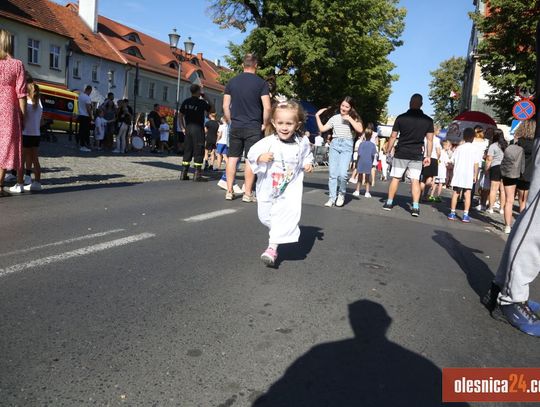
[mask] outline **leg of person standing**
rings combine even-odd
[[[328,207],[334,206],[337,196],[338,181],[339,171],[340,147],[339,140],[335,139],[330,143],[329,152],[329,179],[328,183],[329,191],[329,199],[324,205]]]
[[[208,180],[202,176],[205,154],[205,137],[204,130],[199,126],[194,124],[189,126],[192,127],[189,132],[193,134],[193,154],[195,173],[192,181],[199,182],[203,182]]]
[[[340,207],[343,206],[345,199],[348,176],[350,157],[352,156],[353,148],[353,143],[352,139],[342,139],[340,144],[341,144],[340,150],[341,150],[339,157],[338,178],[338,195],[336,201],[336,206]]]
[[[523,332],[535,336],[540,336],[540,318],[535,314],[539,308],[538,303],[529,300],[529,284],[536,279],[540,271],[540,156],[537,152],[540,148],[540,139],[536,139],[533,160],[535,167],[526,208],[516,221],[506,244],[495,280],[491,288],[491,296],[500,288],[498,299],[499,309],[506,320],[512,325]]]
[[[244,191],[243,202],[254,202],[256,201],[253,195],[253,186],[255,182],[255,176],[253,172],[247,159],[245,160],[244,176],[245,180],[244,185]],[[246,135],[245,144],[245,157],[247,158],[247,155],[252,146],[256,144],[261,138],[261,134],[257,131],[253,131]]]
[[[181,176],[181,180],[189,180],[189,175],[188,177],[190,165],[193,157],[194,149],[194,141],[191,127],[189,124],[186,129],[185,136],[184,152],[183,157],[183,163],[182,161],[183,168]]]

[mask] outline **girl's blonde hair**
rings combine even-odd
[[[6,30],[2,29],[0,29],[0,60],[4,60],[5,59],[12,54],[13,51],[12,46],[12,36],[10,32]]]
[[[32,99],[33,109],[37,109],[39,105],[40,94],[40,90],[39,86],[35,83],[31,75],[27,72],[26,73],[26,77],[27,87],[28,97],[31,101]]]

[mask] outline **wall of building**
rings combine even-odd
[[[66,48],[69,42],[68,38],[53,33],[0,17],[0,28],[4,28],[14,35],[14,57],[21,60],[28,71],[35,79],[59,85],[66,85],[66,73],[65,69],[67,49]],[[39,40],[38,64],[33,64],[29,63],[28,54],[28,39]],[[60,48],[59,69],[51,68],[49,63],[50,45],[58,46]]]
[[[126,71],[126,65],[93,56],[92,55],[73,53],[69,59],[68,74],[68,89],[76,91],[83,91],[87,85],[91,85],[94,89],[91,95],[92,101],[101,104],[109,92],[113,92],[116,100],[124,98]],[[92,74],[93,66],[97,66],[97,80],[93,81]],[[108,71],[114,72],[113,82],[109,83]],[[79,61],[79,75],[75,76],[74,69]]]

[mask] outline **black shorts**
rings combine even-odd
[[[242,156],[243,151],[246,158],[251,147],[260,140],[262,139],[262,132],[258,129],[237,128],[233,128],[230,130],[229,147],[229,157],[238,158]]]
[[[211,151],[215,150],[216,148],[216,144],[215,142],[207,141],[205,145],[205,149]]]
[[[501,181],[501,172],[500,165],[495,166],[489,168],[489,177],[491,181]]]
[[[422,180],[424,181],[428,178],[432,177],[436,177],[438,174],[438,160],[433,158],[431,158],[430,165],[422,168]]]
[[[40,143],[40,136],[29,136],[23,135],[22,142],[23,147],[26,148],[35,148],[39,147]]]
[[[527,191],[530,189],[530,182],[522,179],[518,179],[517,184],[516,183],[517,187],[518,190]]]
[[[501,179],[504,186],[513,186],[517,185],[519,179],[517,178],[512,178],[504,177],[504,175]]]

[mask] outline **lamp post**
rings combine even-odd
[[[178,62],[177,88],[176,91],[176,114],[178,117],[180,98],[181,69],[181,64],[184,58],[178,51],[178,44],[180,37],[176,29],[173,29],[172,33],[168,34],[169,38],[170,47]],[[195,45],[190,36],[188,40],[184,42],[184,50],[186,54],[191,54]]]

